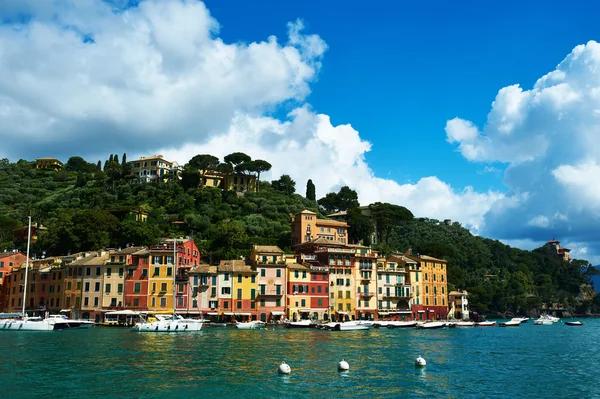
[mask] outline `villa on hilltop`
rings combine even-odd
[[[564,261],[569,261],[570,259],[570,249],[560,246],[560,241],[553,239],[552,239],[545,244],[547,248],[551,249],[556,252],[556,256],[560,259]]]

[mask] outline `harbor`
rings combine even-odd
[[[568,327],[559,322],[551,326],[536,326],[530,321],[517,328],[452,328],[434,330],[373,328],[367,331],[333,332],[316,329],[291,329],[272,326],[257,330],[242,330],[234,328],[204,328],[199,332],[180,334],[140,334],[125,328],[94,328],[84,331],[59,331],[55,333],[3,334],[3,357],[11,360],[0,362],[0,385],[15,398],[101,397],[108,398],[155,398],[184,396],[257,398],[308,397],[338,396],[361,398],[372,397],[375,389],[378,397],[514,398],[555,397],[597,397],[600,389],[596,383],[595,361],[598,357],[597,343],[600,320],[588,318],[582,328]],[[537,387],[547,385],[549,381],[561,382],[552,385],[552,395],[541,394]],[[290,375],[278,375],[277,368],[284,361],[291,366]],[[413,363],[419,355],[428,361],[426,367],[418,368]],[[349,371],[339,372],[337,367],[342,358],[349,363]]]

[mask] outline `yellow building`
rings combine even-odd
[[[256,192],[256,176],[251,174],[233,173],[225,173],[215,170],[202,170],[198,172],[201,174],[201,186],[219,188],[225,190],[239,192]]]
[[[254,270],[242,260],[224,260],[220,262],[218,272],[221,274],[231,276],[230,285],[231,283],[231,310],[223,309],[223,315],[231,317],[237,320],[257,320],[257,272]]]
[[[131,161],[133,175],[138,176],[138,182],[157,182],[164,176],[171,174],[179,175],[182,167],[175,162],[165,160],[162,155],[154,155],[147,157],[142,157],[139,159]]]
[[[405,256],[419,263],[421,278],[422,276],[420,298],[424,301],[419,305],[415,306],[418,313],[424,313],[424,318],[428,319],[443,318],[447,318],[448,309],[447,296],[448,298],[447,283],[447,262],[444,260],[425,255],[416,254],[410,248],[405,254]]]
[[[56,171],[62,169],[63,165],[63,163],[57,159],[52,157],[46,157],[44,158],[36,158],[36,162],[35,167],[37,169],[48,170],[52,170]]]
[[[377,268],[376,268],[378,253],[369,247],[361,245],[348,245],[356,250],[354,271],[356,284],[356,318],[364,320],[373,320],[377,314],[377,300],[376,296],[377,288]]]
[[[318,219],[316,213],[308,210],[304,210],[294,216],[291,223],[292,232],[291,235],[291,243],[293,247],[313,240],[319,238],[323,238],[337,244],[348,244],[348,225],[346,222],[324,219]]]
[[[127,260],[127,256],[140,250],[140,247],[130,247],[111,254],[109,259],[104,267],[104,288],[102,302],[103,309],[115,310],[124,308],[125,276],[125,268]]]
[[[295,263],[292,263],[287,265],[287,280],[288,284],[287,291],[287,320],[295,320],[308,319],[312,316],[311,301],[311,297],[309,294],[309,288],[311,280],[311,271],[309,266]],[[319,318],[323,317],[319,314]]]
[[[153,311],[173,311],[173,284],[175,263],[174,262],[174,255],[173,240],[167,241],[160,245],[150,247],[150,251],[148,284],[148,310]]]
[[[379,263],[377,272],[378,276],[378,293],[379,315],[382,318],[386,318],[406,320],[412,319],[411,300],[413,297],[413,290],[409,280],[410,276],[410,265],[417,263],[403,255],[393,255],[388,257],[385,261]]]

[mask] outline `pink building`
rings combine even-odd
[[[285,316],[285,308],[286,280],[287,272],[284,252],[276,246],[268,246],[254,245],[250,255],[253,268],[255,268],[258,274],[258,285],[257,298],[258,302],[257,311],[259,320],[267,322],[280,322]]]

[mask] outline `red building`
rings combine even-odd
[[[7,305],[6,302],[6,297],[7,295],[4,282],[5,277],[9,274],[14,266],[20,266],[21,263],[25,263],[26,259],[26,255],[20,252],[16,251],[6,252],[0,253],[0,311],[4,310]]]
[[[124,302],[125,308],[139,311],[148,309],[147,303],[148,299],[148,285],[149,257],[150,253],[146,247],[129,247],[114,254],[115,258],[121,260],[126,270],[124,294]]]

